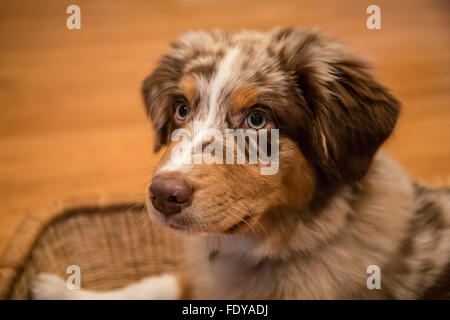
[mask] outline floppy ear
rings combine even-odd
[[[277,34],[280,45],[281,61],[285,68],[294,75],[301,95],[304,106],[307,110],[308,118],[304,134],[305,140],[298,143],[305,154],[317,168],[320,177],[324,181],[338,183],[356,181],[362,178],[368,169],[375,153],[392,132],[396,123],[400,110],[400,104],[384,87],[374,80],[367,70],[366,64],[353,55],[342,45],[315,32],[306,32],[295,30],[282,30]]]
[[[154,152],[159,151],[162,146],[168,143],[170,135],[174,129],[172,114],[173,95],[176,90],[179,79],[181,78],[183,65],[182,61],[169,55],[165,55],[161,60],[158,66],[144,81],[141,89],[147,113],[152,122],[154,130]]]

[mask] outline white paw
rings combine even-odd
[[[37,300],[50,300],[69,299],[73,299],[73,290],[68,289],[64,280],[59,277],[55,275],[43,273],[38,275],[36,279],[32,281],[31,288],[31,295],[32,299]]]

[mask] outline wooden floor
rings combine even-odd
[[[187,30],[222,28],[235,30],[244,28],[265,31],[277,26],[318,27],[347,42],[373,62],[375,75],[404,103],[403,114],[395,134],[385,149],[400,161],[414,178],[421,181],[441,183],[450,176],[450,18],[450,1],[321,1],[193,0],[165,1],[89,1],[61,0],[47,1],[1,0],[0,8],[0,251],[26,214],[57,199],[108,193],[143,193],[159,155],[151,154],[152,137],[139,94],[141,80],[152,70],[159,55],[168,50],[168,42]],[[381,7],[382,30],[367,30],[366,25],[366,7],[373,2]],[[82,29],[66,30],[66,6],[77,3],[81,7]]]

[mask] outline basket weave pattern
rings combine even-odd
[[[31,218],[23,223],[5,251],[0,263],[0,299],[29,299],[30,282],[41,272],[57,274],[66,279],[69,275],[65,272],[69,265],[79,265],[81,272],[81,288],[100,290],[114,289],[139,280],[145,277],[175,270],[181,268],[181,248],[180,239],[169,231],[152,223],[148,218],[144,204],[120,202],[103,204],[85,204],[62,208],[50,214],[47,223]]]

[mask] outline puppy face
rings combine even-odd
[[[230,33],[218,31],[210,33],[198,32],[185,34],[174,45],[171,53],[163,57],[158,67],[144,82],[143,89],[144,100],[155,131],[155,151],[165,145],[169,146],[155,171],[150,188],[148,206],[151,214],[173,228],[193,232],[220,233],[232,234],[246,232],[249,228],[258,233],[259,222],[264,215],[281,213],[286,210],[302,212],[317,195],[342,184],[357,181],[365,174],[375,152],[392,131],[399,112],[399,103],[366,73],[364,65],[341,45],[317,33],[289,29],[272,31],[266,34],[251,32]],[[252,163],[247,158],[243,164],[231,164],[183,162],[180,158],[193,156],[197,150],[204,151],[205,143],[218,139],[211,136],[211,131],[225,135],[227,129],[241,129],[258,135],[264,131],[279,132],[276,174],[261,175],[262,162]],[[182,128],[192,139],[174,141],[172,134]],[[183,151],[174,158],[175,147]]]

